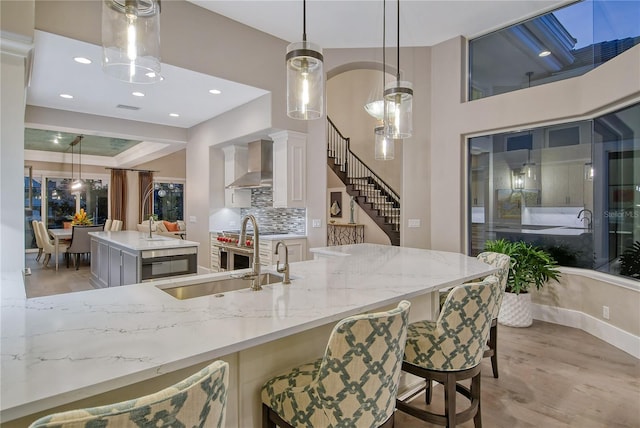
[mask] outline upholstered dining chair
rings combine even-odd
[[[110,231],[112,226],[112,219],[108,218],[110,219],[106,219],[104,225],[104,231]]]
[[[425,387],[408,397],[397,400],[397,409],[425,421],[453,428],[458,424],[473,418],[475,428],[481,428],[480,397],[481,361],[489,333],[493,313],[498,302],[500,287],[498,277],[490,276],[479,282],[460,285],[453,288],[445,301],[437,321],[420,321],[409,324],[402,370],[406,372],[422,378],[426,381]],[[420,407],[410,403],[416,394],[424,390],[433,380],[444,385],[444,414]],[[469,406],[458,413],[456,402],[456,391],[469,399]],[[458,382],[471,378],[470,388]],[[428,405],[429,398],[427,393],[425,399]]]
[[[34,234],[36,240],[36,244],[38,248],[38,255],[36,256],[36,260],[38,263],[43,254],[43,248],[42,237],[41,237],[38,225],[38,221],[36,220],[32,220],[32,226]]]
[[[123,221],[121,220],[113,220],[111,226],[111,231],[121,231],[122,229]]]
[[[66,251],[67,255],[67,268],[69,268],[69,260],[71,255],[75,255],[74,260],[75,269],[78,270],[80,265],[80,255],[91,253],[91,238],[89,234],[91,232],[103,231],[104,227],[103,225],[90,225],[86,226],[74,225],[72,231],[72,235],[71,242]]]
[[[352,316],[342,320],[333,328],[323,357],[313,362],[299,366],[288,372],[267,381],[262,388],[263,418],[262,428],[282,427],[392,427],[399,379],[410,305],[409,301],[401,301],[395,309],[382,312]]]
[[[38,224],[38,228],[43,246],[43,252],[45,255],[43,263],[46,268],[52,256],[56,254],[56,249],[54,240],[50,237],[46,227],[43,222],[39,221]],[[67,244],[59,243],[58,246],[59,249],[58,254],[65,254],[67,248]]]
[[[32,423],[29,428],[75,428],[98,427],[105,428],[172,427],[224,427],[225,424],[229,377],[228,363],[221,361],[215,361],[197,373],[178,383],[153,394],[114,404],[53,414],[39,419]]]

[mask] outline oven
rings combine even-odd
[[[156,250],[142,251],[141,258],[141,281],[145,281],[181,275],[189,275],[197,273],[197,247],[187,247],[189,248],[164,249]]]
[[[222,246],[219,250],[219,271],[244,269],[246,268],[250,268],[253,262],[253,250],[254,249],[228,246]]]

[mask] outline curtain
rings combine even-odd
[[[139,198],[141,206],[139,217],[139,224],[153,214],[153,173],[149,171],[142,171],[138,173]]]
[[[113,169],[111,171],[111,180],[110,184],[111,188],[111,217],[116,220],[120,220],[123,222],[122,226],[122,230],[126,230],[127,186],[127,170]]]

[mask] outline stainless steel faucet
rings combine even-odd
[[[258,291],[262,289],[261,284],[259,249],[259,234],[257,221],[253,215],[246,215],[242,220],[241,225],[241,229],[238,246],[246,246],[246,230],[247,222],[251,221],[253,228],[253,257],[252,272],[243,275],[242,279],[249,279],[252,281],[251,290]]]
[[[152,237],[152,227],[154,223],[154,219],[152,214],[149,218],[149,239],[153,238]]]
[[[592,220],[593,214],[591,210],[584,208],[586,209],[583,209],[578,213],[577,218],[580,219],[582,214],[582,220],[586,222],[587,227],[588,231],[592,229]],[[586,215],[589,214],[588,216]]]
[[[277,261],[276,269],[278,273],[284,273],[284,278],[282,282],[284,284],[290,284],[289,264],[288,261],[288,247],[283,240],[277,242],[275,249],[275,255],[278,255],[278,250],[281,245],[285,248],[285,260],[283,268],[280,268],[280,262],[279,257]]]

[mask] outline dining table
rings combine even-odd
[[[55,267],[57,272],[59,265],[59,246],[60,240],[68,240],[72,238],[72,234],[73,230],[72,228],[68,229],[48,229],[49,234],[51,235],[54,240],[55,250]]]

